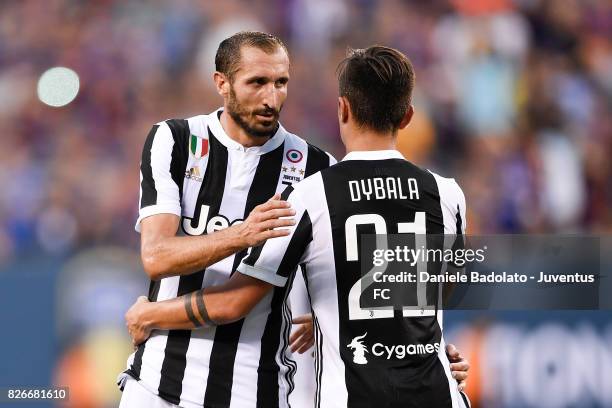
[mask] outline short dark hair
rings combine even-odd
[[[238,69],[240,61],[242,47],[248,46],[257,48],[269,54],[273,53],[280,47],[288,54],[287,48],[280,38],[276,37],[275,35],[256,31],[243,31],[235,34],[221,42],[217,50],[215,58],[215,67],[216,71],[223,73],[231,80]]]
[[[415,77],[414,71],[411,63],[405,55],[396,49],[378,45],[374,45],[365,49],[350,49],[347,56],[339,65],[337,70],[340,96],[346,97],[349,101],[351,112],[358,124],[380,132],[396,131],[399,127],[400,123],[410,106]]]

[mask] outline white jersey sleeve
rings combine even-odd
[[[290,276],[300,264],[307,262],[309,246],[312,240],[312,224],[307,210],[303,202],[292,187],[288,187],[283,194],[283,199],[287,200],[296,212],[295,218],[296,224],[290,228],[290,235],[270,239],[263,244],[252,249],[248,257],[244,259],[237,269],[241,273],[251,276],[277,286],[284,286]]]
[[[181,216],[180,191],[178,183],[182,183],[181,175],[185,170],[176,168],[179,160],[175,152],[175,141],[170,128],[167,123],[161,122],[153,126],[147,137],[143,149],[140,167],[140,197],[139,216],[136,222],[135,229],[139,232],[142,219],[156,214],[167,213]]]
[[[438,187],[440,198],[440,204],[444,221],[444,233],[449,234],[464,235],[466,228],[466,202],[464,194],[462,190],[455,179],[442,177],[437,174],[429,171],[434,177]]]

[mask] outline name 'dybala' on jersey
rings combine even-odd
[[[400,177],[375,177],[359,180],[352,180],[348,181],[351,199],[353,201],[359,201],[363,199],[367,200],[402,199],[410,199],[412,200],[419,199],[419,192],[416,178],[410,178],[402,180]]]

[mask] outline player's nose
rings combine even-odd
[[[281,90],[272,84],[268,84],[264,97],[263,104],[277,111],[278,111],[279,104],[281,100]]]

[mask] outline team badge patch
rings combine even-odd
[[[209,143],[207,139],[200,138],[194,135],[191,135],[190,144],[190,148],[191,152],[196,158],[200,158],[208,154]]]
[[[295,149],[291,149],[286,152],[286,157],[291,163],[296,163],[300,162],[303,158],[303,154],[299,151]]]

